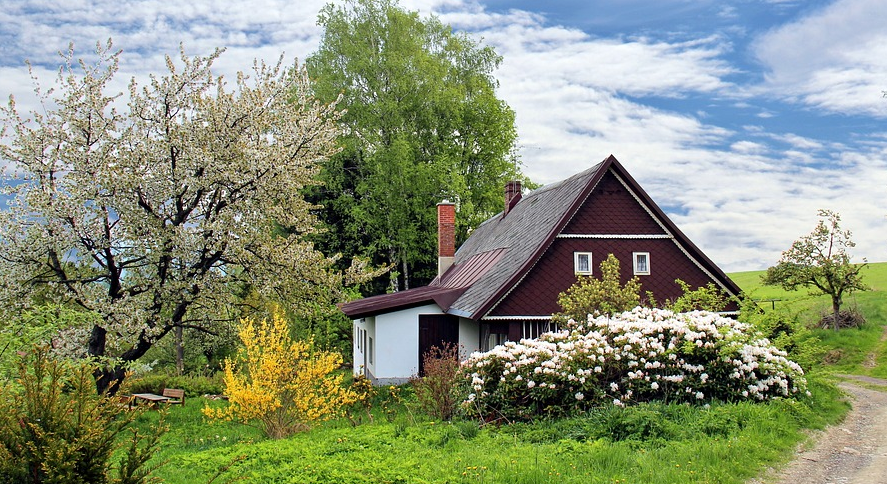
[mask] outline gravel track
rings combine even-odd
[[[848,394],[853,407],[844,421],[814,435],[812,445],[808,443],[799,449],[793,461],[780,470],[767,472],[763,477],[749,481],[750,484],[887,484],[887,390],[887,381],[869,377],[841,375],[848,380],[838,386]],[[870,387],[884,387],[881,391]]]

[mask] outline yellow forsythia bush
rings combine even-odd
[[[229,403],[225,408],[204,408],[203,413],[212,418],[229,420],[259,426],[270,438],[281,438],[309,428],[310,423],[331,418],[356,399],[356,395],[342,385],[343,374],[332,374],[342,363],[341,354],[315,349],[312,340],[300,341],[291,339],[287,323],[281,315],[275,314],[271,320],[256,321],[249,318],[241,320],[238,333],[243,345],[236,359],[227,359],[223,366],[224,377]]]

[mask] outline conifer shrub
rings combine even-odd
[[[161,423],[148,434],[140,433],[131,425],[139,413],[113,397],[96,394],[95,366],[85,362],[77,362],[52,357],[47,348],[40,348],[23,356],[19,362],[17,380],[0,385],[0,483],[30,484],[47,483],[105,483],[138,484],[149,482],[152,469],[145,465],[156,449],[158,440],[165,430]],[[126,445],[117,463],[111,462],[118,445]],[[127,439],[120,435],[129,432]]]
[[[806,394],[806,384],[803,369],[746,324],[708,312],[675,313],[658,309],[637,308],[616,316],[591,318],[583,323],[570,322],[564,330],[545,333],[538,338],[506,343],[487,352],[472,354],[461,369],[462,409],[467,415],[487,420],[511,420],[573,413],[604,405],[623,406],[637,402],[658,401],[669,403],[705,404],[714,401],[758,401]]]
[[[317,349],[311,339],[303,341],[292,339],[287,321],[279,314],[275,314],[270,320],[255,321],[249,318],[241,320],[238,334],[243,346],[235,359],[227,359],[223,365],[226,394],[229,398],[229,404],[222,408],[205,407],[202,412],[211,418],[235,421],[248,425],[256,425],[271,438],[281,438],[309,429],[312,423],[328,419],[341,414],[356,398],[354,392],[343,385],[343,374],[334,372],[343,363],[340,354]]]

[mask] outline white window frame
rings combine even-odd
[[[575,274],[580,275],[592,275],[593,269],[593,260],[591,252],[574,252],[574,270]],[[580,258],[587,255],[588,262],[587,266],[587,270],[580,270]]]
[[[633,252],[633,267],[634,275],[651,275],[651,269],[650,252]],[[646,269],[642,271],[639,265],[639,257],[642,256],[646,259]]]

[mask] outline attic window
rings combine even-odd
[[[592,275],[592,252],[574,252],[574,272],[578,275]]]
[[[633,261],[634,275],[650,275],[650,256],[648,252],[633,252]]]

